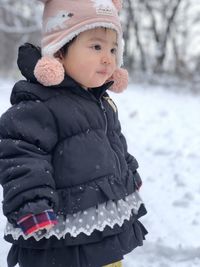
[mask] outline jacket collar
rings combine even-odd
[[[113,81],[110,81],[99,87],[91,88],[87,90],[83,89],[78,83],[69,76],[67,75],[65,75],[65,77],[63,81],[60,85],[55,86],[55,88],[60,88],[69,90],[73,93],[86,98],[93,98],[94,100],[98,100],[104,95],[106,91],[113,83]]]

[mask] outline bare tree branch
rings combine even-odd
[[[153,13],[153,9],[149,3],[148,0],[141,0],[141,3],[144,3],[146,8],[149,13],[151,20],[152,24],[152,28],[155,39],[156,42],[159,43],[160,43],[160,38],[159,34],[157,30],[156,20],[154,15]]]
[[[133,5],[132,7],[132,2],[131,0],[127,0],[129,7],[129,17],[130,21],[132,21],[134,27],[136,39],[137,44],[140,52],[141,58],[141,69],[144,71],[146,71],[146,62],[145,55],[142,44],[140,39],[139,30],[139,24],[135,15]]]

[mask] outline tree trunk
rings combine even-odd
[[[129,16],[130,20],[132,23],[134,27],[135,34],[136,40],[137,45],[139,49],[141,58],[141,67],[142,71],[146,71],[147,67],[146,69],[146,60],[144,51],[142,43],[140,38],[139,29],[139,24],[135,15],[134,9],[132,5],[132,1],[131,0],[127,0],[129,7]]]

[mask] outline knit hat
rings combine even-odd
[[[44,4],[42,38],[42,57],[36,65],[34,72],[36,78],[42,85],[49,86],[60,84],[63,80],[65,71],[62,65],[54,56],[55,53],[67,43],[82,32],[99,27],[102,27],[112,29],[117,32],[117,41],[118,45],[117,54],[117,64],[118,68],[108,80],[114,80],[114,84],[110,89],[116,92],[120,92],[124,90],[128,83],[128,74],[126,70],[120,68],[123,63],[123,44],[122,29],[118,13],[122,7],[122,0],[38,0],[44,2]]]

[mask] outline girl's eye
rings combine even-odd
[[[111,51],[112,54],[116,54],[117,53],[117,49],[116,48],[112,48]]]
[[[101,46],[99,45],[95,45],[92,47],[96,50],[101,50]]]

